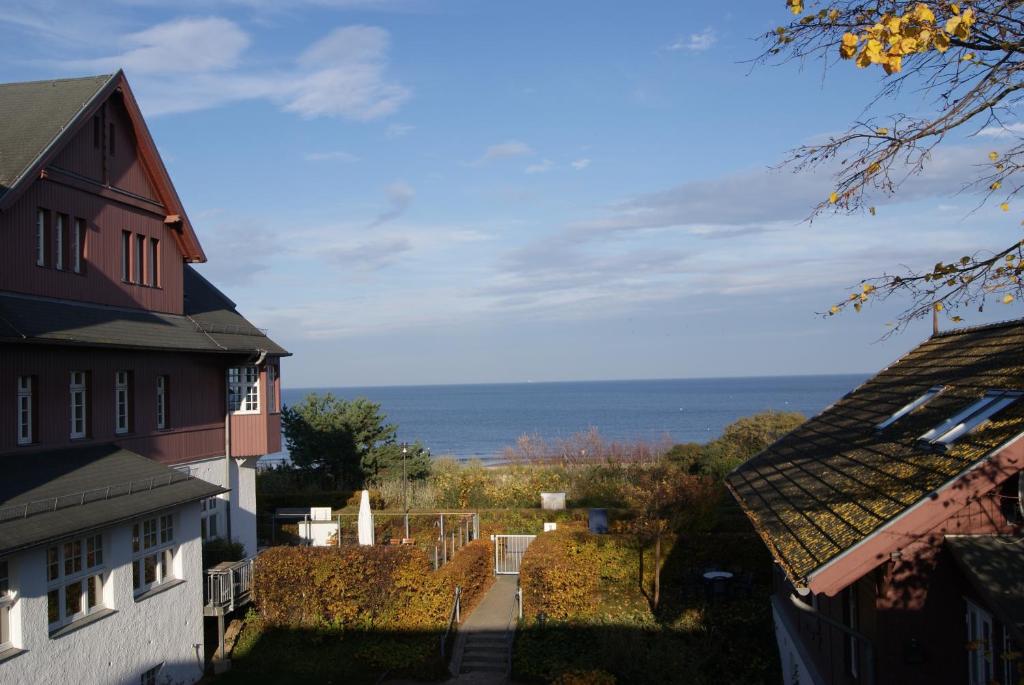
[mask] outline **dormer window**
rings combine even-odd
[[[945,387],[937,386],[929,389],[927,392],[901,408],[884,421],[876,425],[876,429],[881,430],[886,428],[905,416],[915,411],[929,402],[943,391]]]
[[[970,432],[987,421],[996,414],[1015,402],[1024,395],[1022,391],[1001,390],[987,392],[984,397],[970,405],[954,416],[922,435],[919,439],[930,444],[944,447],[954,443],[957,439]]]

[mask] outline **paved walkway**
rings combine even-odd
[[[510,650],[516,624],[514,616],[511,626],[509,620],[514,608],[518,577],[513,575],[496,576],[495,582],[479,604],[460,626],[453,652],[451,666],[458,674],[446,682],[450,684],[481,685],[505,685],[509,682],[508,678]],[[407,681],[389,681],[387,685],[412,685]]]
[[[452,665],[457,674],[456,678],[448,682],[490,684],[500,685],[507,682],[511,644],[514,638],[515,622],[514,612],[518,575],[499,575],[481,602],[461,625],[453,655]]]

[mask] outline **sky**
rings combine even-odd
[[[830,216],[806,223],[810,208],[832,191],[829,173],[798,174],[776,168],[792,147],[845,129],[879,88],[880,70],[859,71],[848,65],[754,66],[758,35],[789,19],[783,0],[712,3],[582,1],[497,3],[468,0],[128,0],[82,3],[70,0],[6,0],[0,7],[0,80],[13,81],[125,71],[207,255],[200,270],[239,304],[240,311],[295,355],[283,364],[282,381],[292,387],[734,376],[873,372],[896,359],[931,333],[929,321],[885,337],[903,303],[891,302],[829,319],[819,315],[864,277],[1001,246],[1021,237],[1017,220],[960,192],[964,170],[1005,140],[987,134],[950,140],[897,199],[878,198],[878,216]],[[1021,316],[1019,307],[992,304],[984,314],[965,315],[969,324]],[[905,111],[926,112],[931,104],[910,93],[898,106]]]

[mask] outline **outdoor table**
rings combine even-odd
[[[710,571],[703,574],[704,579],[709,581],[713,581],[719,579],[723,579],[727,580],[733,578],[733,574],[731,572],[723,571]]]

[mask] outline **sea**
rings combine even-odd
[[[719,436],[726,425],[740,418],[765,410],[794,411],[812,417],[866,380],[867,375],[808,375],[769,377],[602,381],[318,388],[284,388],[281,395],[285,405],[297,404],[309,393],[330,393],[345,399],[365,398],[380,404],[389,422],[395,424],[400,442],[420,441],[435,457],[450,456],[462,460],[478,458],[485,462],[499,462],[504,449],[526,434],[552,442],[595,428],[606,441],[629,442],[706,442]],[[287,452],[269,456],[268,460],[286,458]]]

